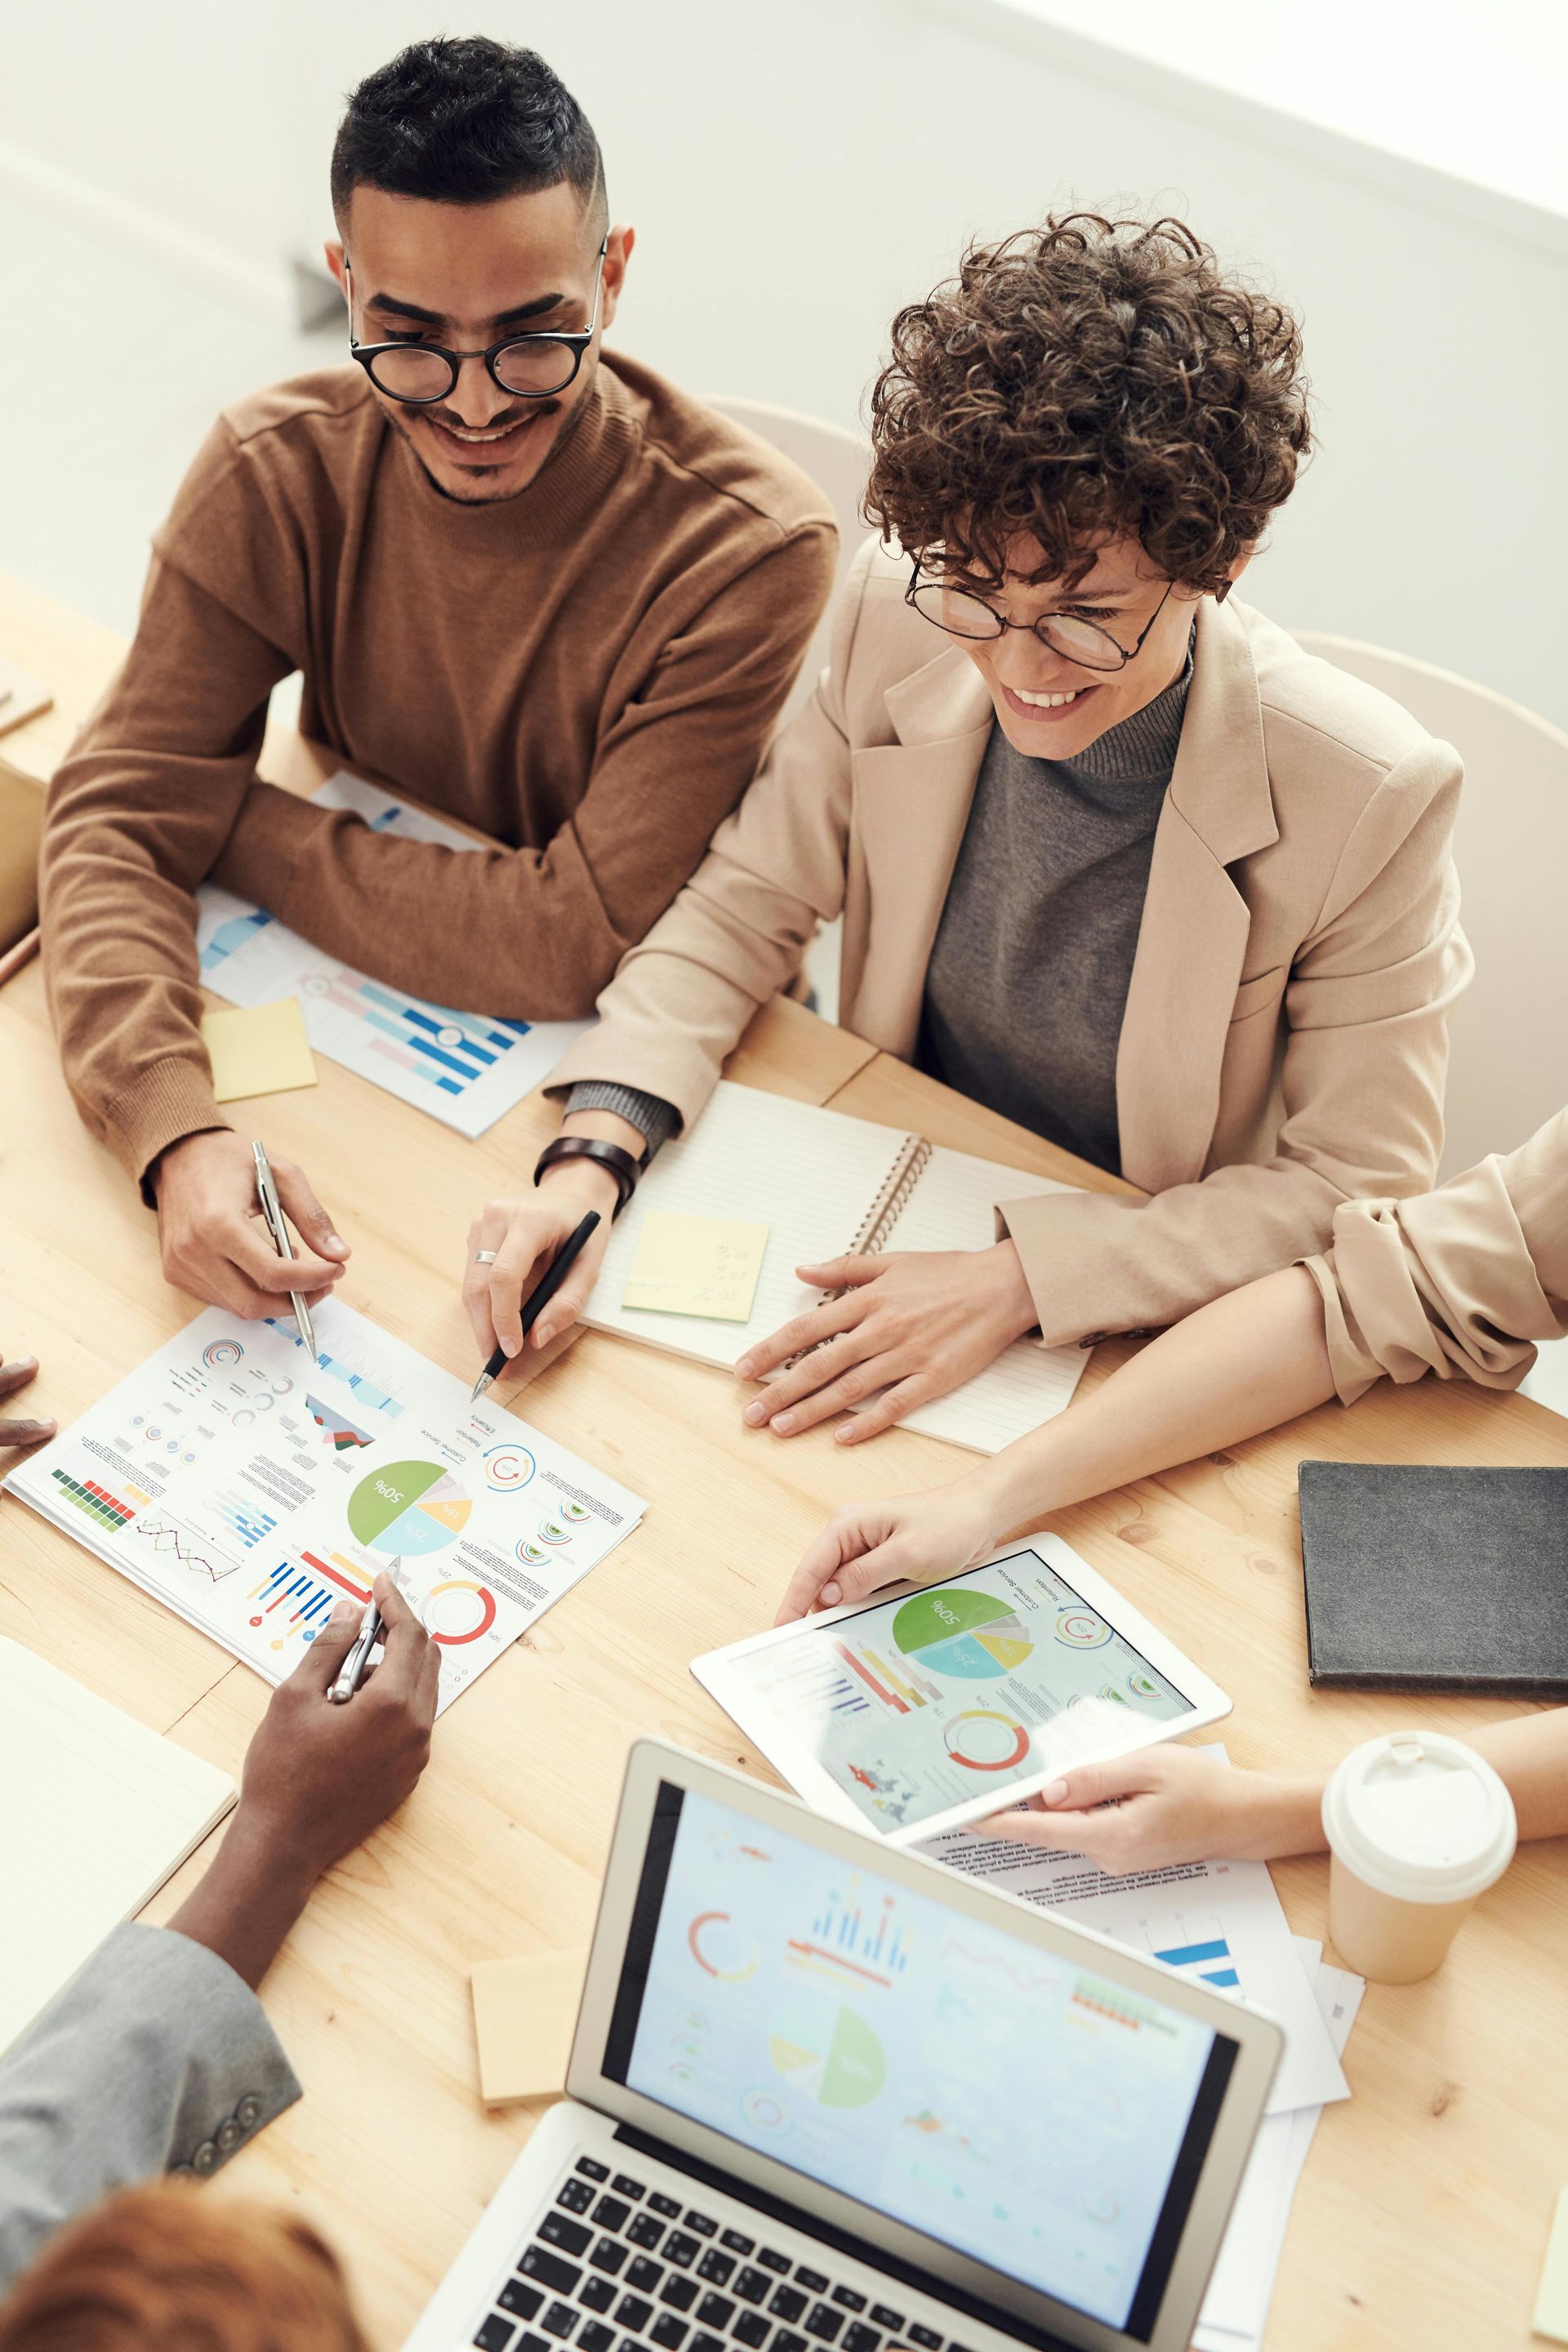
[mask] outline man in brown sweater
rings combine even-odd
[[[205,877],[260,903],[327,951],[395,985],[462,1008],[542,1020],[587,1015],[619,959],[672,900],[750,780],[833,580],[834,527],[823,497],[796,469],[646,369],[601,349],[634,243],[630,227],[609,226],[598,145],[576,102],[535,55],[480,37],[416,44],[353,93],[333,151],[334,269],[347,299],[354,360],[240,402],[214,426],[158,533],[138,632],[124,668],[54,781],[42,861],[46,969],[68,1082],[84,1118],[157,1205],[165,1273],[183,1288],[246,1315],[271,1312],[289,1285],[321,1296],[348,1255],[300,1170],[274,1160],[279,1192],[307,1249],[286,1269],[257,1220],[249,1144],[223,1123],[200,1038],[194,891]],[[304,673],[303,728],[356,766],[493,835],[496,848],[468,855],[384,835],[255,779],[270,689],[297,667]]]

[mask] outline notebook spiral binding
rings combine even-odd
[[[874,1254],[882,1250],[903,1206],[908,1201],[931,1155],[931,1144],[924,1139],[912,1134],[906,1137],[891,1168],[850,1244],[848,1255]]]
[[[905,1137],[893,1163],[850,1243],[847,1255],[868,1255],[880,1253],[931,1157],[932,1147],[926,1139],[911,1134]],[[781,1369],[787,1370],[815,1350],[815,1346],[788,1360]],[[818,1305],[826,1305],[842,1293],[828,1289],[819,1295]]]

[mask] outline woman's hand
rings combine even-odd
[[[1111,1876],[1198,1861],[1255,1859],[1322,1850],[1321,1821],[1322,1777],[1238,1770],[1210,1752],[1166,1743],[1128,1756],[1076,1768],[1026,1801],[1026,1806],[970,1825],[972,1832],[1081,1855]]]
[[[842,1509],[835,1515],[797,1567],[781,1603],[774,1624],[790,1622],[817,1610],[862,1600],[887,1584],[906,1580],[926,1583],[966,1568],[989,1551],[995,1540],[994,1517],[986,1495],[973,1476],[927,1494]]]
[[[979,1251],[854,1255],[795,1269],[803,1282],[845,1294],[795,1318],[745,1354],[734,1367],[738,1378],[755,1380],[805,1350],[813,1350],[744,1408],[744,1422],[789,1437],[869,1397],[878,1399],[837,1431],[837,1441],[850,1444],[878,1434],[918,1407],[956,1388],[983,1370],[1038,1319],[1016,1247],[1010,1241]]]
[[[620,1191],[612,1173],[590,1161],[575,1160],[548,1170],[535,1191],[521,1199],[498,1198],[489,1202],[470,1227],[462,1296],[482,1362],[488,1360],[498,1342],[513,1358],[522,1349],[521,1304],[589,1209],[598,1211],[600,1223],[581,1251],[568,1276],[529,1336],[532,1347],[541,1350],[574,1323],[585,1307],[605,1254]],[[480,1263],[479,1252],[494,1252],[493,1261]]]

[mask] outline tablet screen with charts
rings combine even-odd
[[[1205,1727],[1229,1712],[1228,1697],[1059,1538],[1044,1534],[952,1579],[866,1605],[839,1608],[705,1655],[691,1671],[802,1796],[828,1815],[905,1843],[1010,1806],[1065,1769]]]

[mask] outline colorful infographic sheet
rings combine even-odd
[[[1164,1723],[1191,1715],[1194,1703],[1112,1628],[1037,1550],[1025,1549],[907,1599],[886,1601],[834,1622],[799,1628],[793,1642],[723,1653],[726,1701],[772,1718],[791,1746],[801,1745],[872,1822],[912,1826],[988,1792],[1005,1805],[1010,1786],[1046,1769],[1137,1744],[1126,1737],[1130,1717]]]
[[[328,1299],[313,1311],[321,1361],[312,1366],[292,1324],[247,1323],[209,1308],[9,1478],[8,1489],[276,1684],[290,1673],[341,1598],[366,1601],[376,1574],[400,1559],[404,1587],[442,1652],[441,1709],[638,1523],[641,1499],[486,1399],[471,1406],[466,1385],[342,1304]]]
[[[197,942],[203,984],[239,1006],[256,1006],[297,995],[313,1048],[469,1137],[479,1136],[546,1077],[587,1023],[531,1024],[454,1011],[386,986],[319,951],[268,912],[208,883],[199,892]],[[344,773],[330,778],[313,796],[317,804],[354,811],[372,829],[461,852],[484,845],[441,821],[405,807],[384,791]]]

